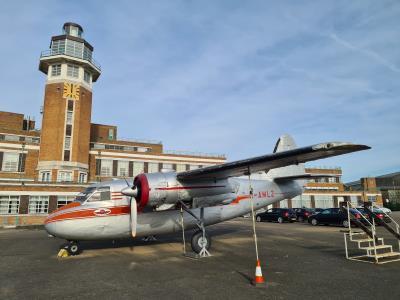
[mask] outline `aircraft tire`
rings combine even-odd
[[[202,249],[201,244],[203,238],[203,234],[202,231],[196,231],[192,236],[191,242],[191,246],[193,251],[198,254],[200,253]],[[211,237],[206,233],[205,232],[206,245],[206,249],[209,250],[211,246]]]
[[[79,255],[77,254],[81,253],[81,249],[82,251],[80,244],[77,242],[70,242],[67,247],[67,249],[68,253],[72,256]]]

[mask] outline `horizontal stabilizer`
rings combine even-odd
[[[307,162],[358,151],[370,149],[370,147],[365,145],[342,142],[328,142],[305,147],[292,149],[261,156],[222,164],[178,173],[177,178],[182,181],[189,180],[212,179],[221,179],[231,177],[247,175],[253,173],[263,171],[267,171],[274,168],[278,168]]]

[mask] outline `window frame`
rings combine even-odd
[[[19,214],[20,204],[20,196],[2,195],[0,197],[0,215],[8,215]],[[3,209],[6,208],[7,212],[3,212]],[[13,202],[16,201],[16,202],[14,205]],[[16,210],[12,209],[16,207]],[[7,204],[3,204],[3,202],[5,203]],[[7,199],[8,196],[8,201]]]
[[[18,172],[18,168],[20,161],[20,153],[16,152],[3,152],[3,158],[1,167],[1,171],[4,172],[16,173]],[[14,160],[6,159],[7,156],[14,156]],[[15,162],[15,158],[16,156],[16,160]]]
[[[49,196],[44,196],[40,195],[38,196],[29,196],[28,209],[28,214],[33,215],[48,214],[49,206]],[[36,202],[33,207],[32,202]],[[34,210],[32,213],[32,209]],[[36,197],[37,199],[37,200],[35,199]],[[42,207],[43,205],[43,209]]]

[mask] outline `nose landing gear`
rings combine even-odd
[[[79,242],[75,241],[69,241],[61,246],[60,248],[60,252],[59,253],[67,251],[69,257],[70,256],[74,256],[79,254],[82,252],[82,248]],[[61,257],[65,257],[66,256],[61,254]],[[63,250],[65,251],[62,251]]]

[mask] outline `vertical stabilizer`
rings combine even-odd
[[[268,171],[267,176],[270,178],[289,176],[300,175],[305,173],[304,163],[301,163],[296,165],[292,165],[284,167],[272,169]],[[273,152],[274,153],[291,150],[297,148],[296,144],[294,140],[290,135],[286,134],[280,137],[277,141]]]

